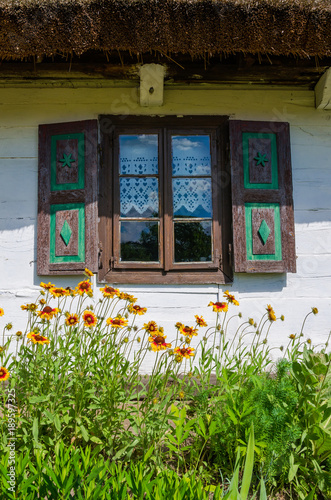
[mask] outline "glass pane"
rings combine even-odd
[[[174,223],[175,256],[175,262],[212,262],[212,225],[211,221],[205,222],[180,222]]]
[[[155,134],[143,134],[139,135],[123,135],[119,136],[119,145],[120,151],[119,156],[120,174],[125,175],[154,175],[158,173],[158,136]]]
[[[202,178],[173,178],[173,205],[174,217],[187,217],[210,218],[212,217],[212,203],[211,180],[210,178],[200,179]]]
[[[121,241],[120,256],[120,261],[151,262],[158,262],[159,260],[158,250],[159,246],[158,242],[159,238],[159,222],[137,221],[122,221],[120,224]]]
[[[158,188],[158,178],[140,178],[134,177],[128,178],[123,176],[120,180],[120,209],[121,217],[158,217],[159,211]]]
[[[192,176],[211,175],[210,137],[202,135],[200,136],[172,136],[172,160],[173,176]]]

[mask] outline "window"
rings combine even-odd
[[[295,272],[295,248],[289,125],[281,122],[237,121],[221,117],[199,116],[184,117],[102,116],[99,120],[39,125],[39,174],[37,271],[39,275],[81,274],[85,266],[97,273],[101,282],[161,284],[174,283],[225,283],[232,280],[233,272],[258,273],[274,273]]]
[[[100,119],[102,138],[102,166],[99,179],[100,193],[99,212],[102,220],[100,227],[101,241],[113,240],[106,250],[102,248],[103,279],[113,282],[167,283],[222,283],[230,279],[231,272],[229,267],[228,250],[230,241],[226,241],[231,223],[230,182],[222,184],[222,180],[226,177],[225,142],[227,118],[187,117],[183,118],[171,117],[158,118],[130,117],[122,118],[105,116]]]

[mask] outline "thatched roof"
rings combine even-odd
[[[294,55],[302,57],[331,55],[331,0],[0,0],[0,59],[20,59],[31,56],[53,55],[60,53],[72,53],[81,54],[89,50],[109,51],[114,50],[142,53],[153,51],[170,54],[189,54],[193,57],[239,52],[281,55]]]

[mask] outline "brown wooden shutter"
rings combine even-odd
[[[230,121],[230,144],[232,187],[233,234],[234,250],[234,272],[272,272],[279,273],[296,271],[294,220],[292,192],[292,179],[290,149],[289,124],[278,122]]]
[[[39,129],[38,237],[37,271],[39,275],[70,274],[80,274],[86,267],[95,272],[97,271],[97,251],[98,246],[97,233],[97,120],[41,125]]]

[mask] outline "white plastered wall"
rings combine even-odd
[[[221,300],[223,291],[227,288],[240,300],[240,307],[233,312],[241,311],[244,317],[259,318],[269,303],[273,306],[278,316],[284,314],[286,322],[277,321],[271,329],[269,341],[272,346],[286,345],[289,334],[298,332],[305,314],[315,305],[320,311],[318,317],[310,316],[306,325],[306,337],[312,338],[314,344],[325,342],[331,325],[331,111],[314,109],[314,91],[300,90],[205,88],[165,87],[163,107],[143,108],[139,106],[137,87],[97,88],[96,84],[93,88],[2,88],[0,95],[0,305],[5,311],[5,316],[0,319],[0,331],[7,320],[13,322],[15,331],[24,328],[25,313],[20,310],[20,305],[35,299],[40,279],[36,273],[37,164],[38,144],[38,125],[42,123],[64,122],[96,118],[101,114],[173,114],[177,115],[194,114],[228,115],[234,119],[286,121],[290,122],[296,232],[297,273],[284,275],[235,275],[233,284],[228,286],[156,286],[150,285],[124,286],[120,289],[134,293],[139,299],[139,304],[148,307],[148,313],[140,321],[154,320],[163,325],[170,341],[173,336],[175,322],[179,321],[193,326],[195,314],[203,314],[210,324],[215,316],[207,305],[210,301]],[[69,277],[56,277],[51,280],[59,286],[74,286],[78,279]],[[150,370],[151,360],[145,366],[145,370]]]

